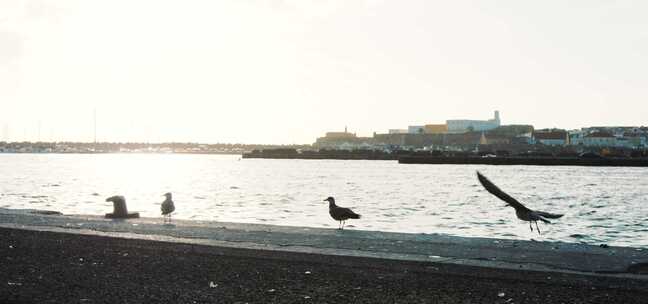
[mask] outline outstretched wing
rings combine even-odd
[[[477,171],[477,175],[480,182],[486,190],[495,196],[504,201],[517,210],[519,209],[524,210],[530,210],[527,208],[518,201],[509,195],[504,192],[495,185],[483,175]]]

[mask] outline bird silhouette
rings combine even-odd
[[[332,218],[340,222],[339,230],[344,229],[345,221],[349,219],[359,219],[362,215],[357,214],[350,209],[338,206],[335,204],[335,200],[333,197],[329,197],[323,201],[329,201],[329,213]]]
[[[172,200],[172,194],[170,193],[166,193],[163,195],[167,198],[162,202],[161,207],[161,211],[164,218],[165,224],[167,221],[167,217],[169,224],[171,221],[171,214],[175,209],[174,203]]]
[[[541,234],[537,221],[542,221],[546,223],[551,223],[547,218],[554,219],[560,218],[564,214],[556,214],[540,211],[530,209],[526,207],[514,198],[504,192],[495,185],[487,178],[479,172],[477,171],[477,178],[487,191],[502,200],[515,209],[517,218],[524,221],[529,221],[529,227],[533,232],[532,223],[535,223],[538,234]]]

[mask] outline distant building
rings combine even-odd
[[[373,139],[368,137],[357,137],[355,133],[347,132],[346,126],[344,132],[327,132],[324,137],[317,138],[314,146],[318,148],[328,148],[345,149],[349,149],[361,147],[365,147],[369,145],[373,144]]]
[[[423,126],[408,126],[408,134],[423,134],[425,131],[425,127]]]
[[[607,132],[594,132],[587,135],[583,137],[583,144],[586,146],[609,147],[612,147],[616,145],[616,139],[611,133]]]
[[[587,131],[580,129],[582,130],[572,130],[568,131],[569,137],[569,144],[572,145],[582,145],[583,143],[583,139],[588,133]]]
[[[428,124],[424,126],[424,133],[429,134],[441,134],[448,133],[448,128],[447,124]]]
[[[389,129],[388,134],[407,134],[408,132],[408,130],[406,129]]]
[[[534,140],[533,139],[532,134],[524,134],[516,136],[512,138],[511,139],[511,143],[514,144],[521,144],[525,145],[534,144]]]
[[[327,132],[325,136],[325,137],[330,138],[335,138],[339,139],[348,138],[355,138],[356,136],[356,135],[352,133],[342,132]]]
[[[540,144],[553,146],[562,145],[567,145],[569,142],[569,138],[568,133],[564,130],[554,129],[549,130],[538,130],[533,132],[533,139],[536,144]]]
[[[627,132],[623,134],[623,138],[626,138],[630,147],[635,148],[644,147],[646,144],[646,137],[641,134],[642,133],[636,132]]]
[[[472,131],[485,131],[494,129],[499,127],[501,123],[499,113],[499,111],[494,111],[494,118],[489,120],[447,120],[446,123],[449,133],[462,133]]]
[[[488,141],[484,133],[482,131],[479,143],[480,145],[484,145],[488,144]]]
[[[346,126],[344,132],[327,132],[325,135],[326,138],[333,139],[345,139],[354,138],[357,136],[353,133],[351,133],[347,132],[347,129]]]

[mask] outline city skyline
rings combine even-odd
[[[458,1],[450,3],[366,1],[305,2],[301,1],[199,1],[188,4],[179,2],[134,1],[127,4],[95,1],[10,1],[0,3],[0,124],[3,136],[11,140],[94,141],[94,110],[97,114],[97,141],[293,144],[309,143],[326,132],[343,130],[345,126],[361,136],[407,126],[444,123],[448,119],[488,119],[495,108],[502,113],[502,124],[530,124],[539,129],[556,127],[566,129],[605,125],[645,126],[648,103],[647,79],[648,23],[642,15],[648,4],[639,1],[559,3],[537,3],[525,1],[504,1],[496,7],[476,1]]]

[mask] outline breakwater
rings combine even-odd
[[[344,150],[331,150],[309,151],[299,151],[292,149],[274,149],[270,150],[255,150],[249,153],[242,154],[242,158],[254,158],[277,159],[328,159],[351,160],[398,160],[399,156],[405,154],[396,152],[392,153],[375,150],[354,150],[350,151]]]
[[[606,158],[602,157],[594,158],[572,157],[472,157],[422,156],[411,155],[407,156],[402,156],[398,158],[398,162],[402,164],[454,164],[452,165],[467,164],[496,165],[528,165],[551,166],[602,166],[625,167],[648,167],[648,159],[644,158]]]
[[[270,150],[258,150],[242,154],[242,158],[283,159],[327,159],[350,160],[395,160],[403,164],[432,164],[471,165],[475,164],[492,165],[528,165],[551,166],[602,166],[625,167],[648,167],[648,158],[612,157],[604,157],[592,154],[584,156],[494,156],[494,155],[482,156],[475,154],[445,155],[434,155],[426,151],[400,151],[388,152],[376,150],[331,150],[309,151],[298,151],[294,149],[274,149]]]

